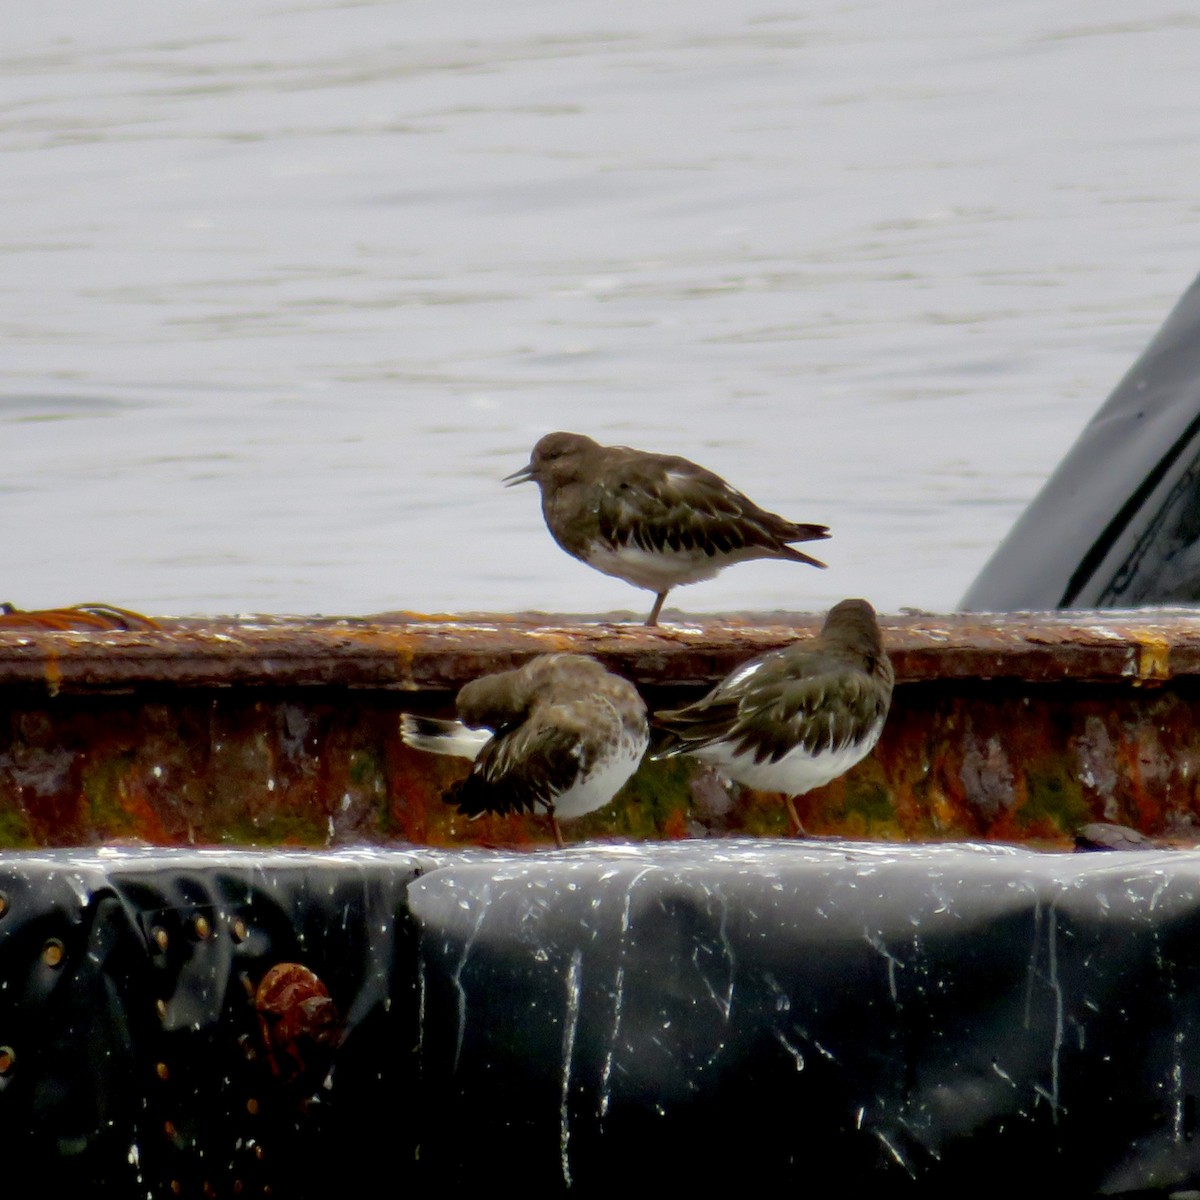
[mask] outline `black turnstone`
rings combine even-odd
[[[509,486],[532,480],[540,486],[544,519],[554,540],[568,553],[600,571],[657,594],[646,625],[655,625],[670,588],[711,578],[728,565],[754,559],[784,559],[823,568],[825,564],[788,544],[828,538],[826,525],[794,523],[761,508],[714,473],[682,457],[645,452],[622,446],[603,446],[585,436],[562,431],[545,435],[535,444],[529,464],[504,479]]]
[[[559,820],[579,817],[605,806],[636,770],[648,744],[647,709],[635,686],[584,655],[558,652],[539,656],[518,668],[482,677],[463,686],[456,698],[457,721],[402,715],[402,740],[418,749],[474,760],[470,774],[447,793],[446,799],[467,816],[541,810],[547,814],[558,846],[563,846]]]
[[[895,673],[883,647],[875,611],[865,599],[845,599],[831,609],[818,636],[762,655],[738,667],[702,699],[679,710],[655,712],[655,758],[689,754],[715,768],[719,773],[750,788],[784,793],[794,832],[804,834],[792,798],[832,781],[866,756],[878,742],[890,705]]]

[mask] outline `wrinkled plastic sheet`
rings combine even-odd
[[[997,611],[1108,608],[1200,604],[1200,529],[1196,521],[1200,480],[1200,278],[1185,291],[1157,333],[1083,431],[969,588],[960,605],[968,611]]]
[[[789,1185],[816,1194],[971,1195],[983,1185],[1049,1196],[1167,1195],[1200,1187],[1196,1105],[1200,1070],[1200,853],[1158,850],[1068,855],[994,846],[714,840],[573,847],[557,852],[64,852],[0,857],[0,1106],[10,1170],[32,1170],[93,1195],[322,1195],[357,1179],[361,1195],[402,1195],[412,1186],[516,1186],[531,1195],[610,1194],[615,1188]],[[336,1038],[306,1041],[303,1005],[268,1031],[254,989],[281,962],[319,978],[338,1017]]]

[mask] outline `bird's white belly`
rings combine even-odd
[[[584,561],[595,569],[657,593],[679,585],[697,582],[715,577],[721,569],[736,560],[730,555],[711,556],[700,550],[665,550],[661,552],[651,552],[635,547],[623,546],[616,550],[600,547],[592,549]]]
[[[825,785],[846,772],[869,754],[879,739],[884,724],[880,721],[864,740],[812,753],[798,746],[776,761],[755,762],[753,754],[735,754],[727,744],[709,745],[689,752],[725,775],[755,790],[780,792],[795,796]]]
[[[635,738],[627,737],[622,739],[615,754],[599,763],[588,775],[558,795],[554,802],[555,815],[560,819],[570,819],[583,816],[606,805],[633,774],[640,763],[648,743],[648,738]]]

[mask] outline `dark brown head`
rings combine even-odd
[[[465,684],[457,694],[455,706],[457,717],[469,727],[499,729],[523,719],[528,709],[532,697],[524,676],[516,669],[482,676]]]
[[[576,479],[587,462],[604,449],[596,441],[583,435],[567,432],[554,432],[543,436],[534,446],[529,464],[505,478],[504,482],[509,486],[528,481],[535,481],[541,486],[551,483],[560,485]]]
[[[458,718],[469,726],[496,729],[509,727],[525,718],[539,698],[551,698],[561,693],[576,694],[581,691],[600,692],[611,678],[599,662],[585,655],[560,652],[535,656],[520,667],[479,677],[462,686],[456,697],[455,707]]]
[[[829,610],[820,633],[827,643],[876,660],[883,657],[882,638],[875,611],[870,603],[861,598],[849,598],[841,601]]]

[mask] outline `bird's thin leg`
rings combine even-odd
[[[792,835],[798,837],[803,837],[807,836],[804,828],[799,818],[791,794],[784,797],[792,828]]]
[[[648,617],[645,622],[645,626],[657,626],[658,618],[667,595],[669,591],[665,590],[657,594],[655,603]]]
[[[561,849],[565,846],[560,826],[553,808],[549,808],[547,813],[555,839],[557,847]]]

